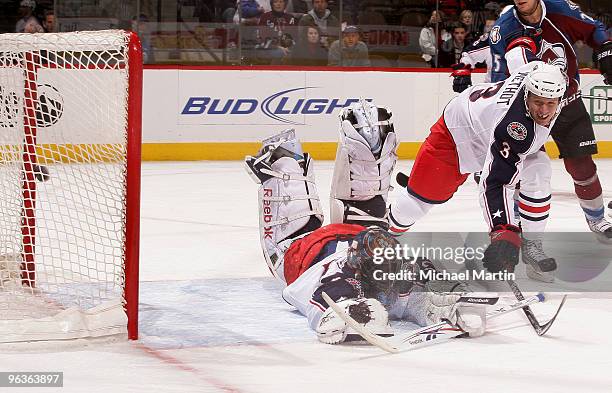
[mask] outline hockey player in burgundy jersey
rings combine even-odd
[[[560,109],[560,101],[566,88],[566,78],[559,67],[537,61],[523,65],[504,82],[476,84],[450,101],[439,120],[431,129],[430,134],[419,150],[406,187],[398,190],[396,201],[390,205],[390,231],[400,235],[437,204],[446,203],[471,172],[483,171],[480,183],[480,200],[486,222],[491,230],[491,244],[485,253],[484,264],[490,271],[513,270],[518,260],[518,253],[521,243],[519,223],[514,215],[514,186],[521,181],[521,194],[519,205],[523,214],[530,219],[520,222],[526,243],[537,242],[546,225],[550,203],[550,186],[551,170],[549,158],[542,149]],[[550,281],[556,265],[553,258],[546,258],[527,264],[527,271],[531,278]]]
[[[323,226],[323,217],[314,177],[313,160],[304,152],[292,129],[263,141],[263,145],[257,156],[245,158],[247,170],[255,182],[261,185],[259,192],[260,236],[264,256],[272,274],[284,284],[283,299],[298,309],[308,320],[310,327],[315,330],[320,341],[333,344],[359,337],[328,306],[322,297],[324,291],[355,319],[377,334],[391,335],[388,318],[405,319],[426,326],[446,318],[472,335],[481,335],[485,329],[484,306],[456,303],[465,287],[457,282],[391,280],[377,274],[433,269],[433,265],[424,259],[413,263],[395,258],[386,258],[379,264],[374,260],[376,249],[392,248],[399,244],[387,231],[387,200],[391,175],[396,162],[397,141],[389,110],[363,101],[341,111],[340,141],[336,158],[331,194],[331,224]]]
[[[572,45],[579,39],[592,47],[597,55],[599,68],[607,84],[612,84],[612,40],[602,23],[581,12],[580,7],[570,0],[514,0],[514,7],[500,16],[489,36],[493,65],[492,81],[503,81],[520,66],[536,58],[562,67],[569,78],[569,86],[565,95],[563,108],[555,125],[551,131],[551,135],[558,147],[566,169],[575,182],[575,190],[589,227],[604,242],[612,242],[612,225],[604,217],[604,208],[601,185],[591,155],[598,152],[594,133],[590,118],[583,102],[580,98],[578,62]],[[521,217],[527,221],[531,218]]]

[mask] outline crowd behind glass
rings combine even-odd
[[[25,32],[32,33],[120,28],[138,31],[143,44],[145,63],[154,64],[250,65],[272,65],[374,67],[448,67],[457,62],[464,47],[477,40],[490,29],[500,13],[512,0],[218,0],[138,0],[0,0],[0,29],[4,32]],[[612,10],[608,0],[577,0],[584,12],[611,26]],[[579,43],[576,48],[582,67],[592,66],[591,49]]]

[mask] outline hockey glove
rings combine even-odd
[[[457,63],[459,64],[454,64],[450,67],[454,70],[451,75],[454,78],[453,83],[453,92],[461,93],[472,85],[471,76],[471,66],[463,63]]]
[[[499,272],[505,270],[508,272],[513,272],[515,267],[518,263],[519,257],[519,253],[521,246],[521,236],[520,238],[521,229],[516,226],[509,224],[501,224],[494,227],[490,234],[491,243],[484,252],[483,263],[484,267],[489,271],[493,273]]]
[[[601,46],[597,54],[597,60],[600,71],[604,78],[604,82],[608,85],[612,85],[612,41],[608,41]]]

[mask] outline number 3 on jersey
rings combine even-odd
[[[500,150],[500,154],[505,158],[507,159],[509,157],[510,153],[510,146],[506,141],[502,142],[502,149]]]
[[[504,83],[503,81],[495,84],[496,85],[491,86],[486,89],[479,89],[474,91],[470,94],[469,98],[471,102],[474,102],[481,98],[485,99],[493,97],[500,90]]]

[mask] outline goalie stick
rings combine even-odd
[[[531,309],[528,305],[522,308],[529,321],[531,325],[539,336],[543,336],[550,328],[554,322],[565,302],[567,295],[564,295],[560,304],[556,312],[553,316],[548,322],[543,325],[540,324]],[[510,287],[517,300],[522,301],[525,299],[523,294],[514,280],[507,280]]]
[[[397,353],[406,350],[411,350],[441,342],[465,334],[466,332],[447,321],[444,321],[424,327],[398,337],[386,338],[375,334],[368,329],[363,325],[358,323],[339,306],[324,292],[322,294],[323,298],[336,313],[343,320],[369,343],[379,348],[391,353]],[[518,302],[505,306],[499,307],[487,313],[487,318],[490,319],[528,306],[531,304],[545,301],[544,295],[540,293]],[[486,303],[494,305],[498,298],[491,298],[495,300]]]

